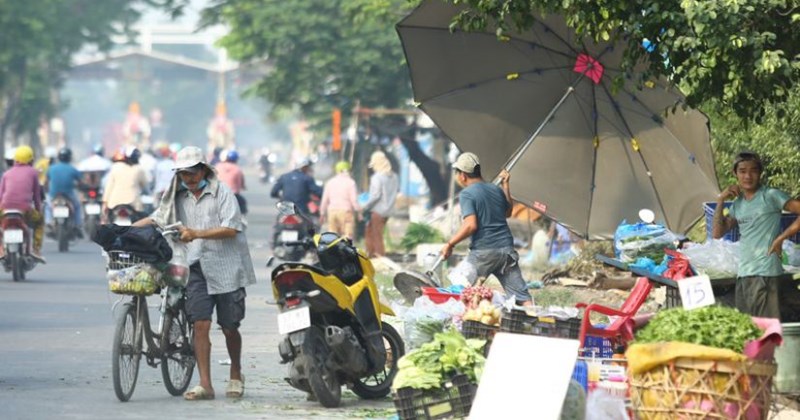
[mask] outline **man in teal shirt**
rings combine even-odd
[[[781,258],[783,241],[800,231],[800,217],[781,233],[781,215],[783,210],[800,215],[800,201],[790,198],[786,193],[760,184],[763,166],[759,156],[754,153],[744,152],[737,155],[732,167],[738,183],[726,188],[718,195],[712,233],[714,238],[719,239],[731,229],[738,226],[740,233],[740,258],[735,293],[736,306],[740,311],[759,317],[780,318],[780,308],[778,300],[778,292],[780,277],[783,273]],[[723,215],[724,201],[734,199],[728,216]]]

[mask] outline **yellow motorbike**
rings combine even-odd
[[[374,280],[374,269],[368,258],[354,247],[351,240],[331,232],[316,234],[311,227],[308,238],[291,244],[305,247],[317,253],[319,265],[311,265],[295,262],[284,262],[274,269],[271,276],[273,292],[280,311],[278,318],[278,330],[284,337],[279,346],[282,363],[289,364],[288,384],[307,393],[326,407],[337,407],[341,401],[341,387],[346,384],[360,398],[371,399],[382,398],[389,394],[391,385],[398,369],[397,362],[405,351],[402,338],[392,326],[382,320],[382,315],[395,315],[390,308],[379,301],[378,289]],[[293,203],[282,202],[277,205],[281,214],[298,214]]]

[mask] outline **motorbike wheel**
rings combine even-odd
[[[386,364],[383,371],[360,379],[354,382],[352,390],[355,394],[364,399],[376,399],[385,397],[390,393],[392,384],[395,376],[398,370],[398,361],[405,353],[404,344],[400,335],[392,326],[386,323],[382,323],[382,333],[384,342],[386,349]]]
[[[12,278],[14,282],[18,282],[24,280],[24,269],[22,260],[20,255],[16,252],[12,252],[7,255],[8,260],[10,265],[12,269]]]
[[[339,406],[341,401],[341,386],[335,372],[326,366],[326,362],[330,354],[330,350],[325,340],[324,333],[321,328],[312,325],[307,331],[303,346],[303,353],[307,357],[309,362],[308,371],[308,379],[309,385],[314,395],[321,404],[327,408],[334,408]]]
[[[58,246],[59,252],[68,252],[69,248],[70,232],[71,227],[67,224],[57,226],[57,232]]]
[[[164,318],[160,345],[161,357],[161,369],[165,387],[172,396],[181,396],[187,389],[191,380],[196,362],[192,345],[193,336],[191,325],[187,318],[185,311],[180,307],[173,310],[168,310]]]
[[[97,231],[97,226],[99,222],[97,220],[91,219],[93,220],[88,220],[86,223],[86,231],[87,235],[90,240],[95,236],[95,232]]]

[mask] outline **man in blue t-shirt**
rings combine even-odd
[[[461,227],[447,243],[440,253],[446,258],[450,256],[455,245],[471,236],[470,252],[466,260],[476,269],[477,277],[484,277],[493,274],[499,280],[507,294],[513,296],[519,305],[531,306],[533,302],[518,264],[519,256],[513,246],[513,238],[506,220],[511,215],[513,202],[510,192],[510,174],[504,169],[500,174],[502,188],[483,180],[478,157],[472,153],[467,152],[461,154],[453,165],[457,182],[463,188],[459,196],[462,218]],[[474,283],[476,279],[472,278],[469,282]]]
[[[732,228],[738,226],[740,233],[740,257],[735,292],[736,307],[741,311],[757,317],[780,318],[780,310],[778,295],[780,277],[783,273],[782,262],[783,241],[800,231],[800,217],[782,233],[780,228],[782,211],[784,210],[800,215],[800,201],[791,198],[785,193],[779,190],[765,186],[760,183],[763,166],[758,154],[745,152],[738,154],[734,162],[733,171],[737,179],[737,184],[728,187],[719,194],[713,221],[713,238],[718,239],[724,236]],[[728,216],[723,215],[724,201],[734,199]]]
[[[58,195],[62,195],[69,199],[73,208],[71,214],[74,224],[75,231],[79,234],[82,223],[82,207],[77,195],[75,189],[81,182],[82,176],[81,172],[71,165],[72,153],[69,148],[63,148],[58,153],[58,163],[50,166],[47,172],[48,194],[48,198],[50,202]],[[52,226],[53,218],[51,209],[46,212],[46,223]]]

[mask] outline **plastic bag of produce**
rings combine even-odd
[[[586,420],[626,420],[630,419],[626,409],[625,397],[613,395],[602,389],[598,389],[588,395],[586,402]]]
[[[681,238],[661,225],[641,223],[633,224],[628,224],[624,221],[618,227],[615,233],[614,245],[617,258],[626,263],[634,262],[641,257],[646,257],[656,261],[662,261],[664,256],[664,248],[675,249],[675,242]]]
[[[454,299],[448,299],[445,303],[439,304],[434,303],[426,296],[421,296],[415,300],[414,305],[403,314],[405,341],[409,349],[417,348],[423,344],[432,341],[436,333],[444,331],[445,326],[450,323],[453,317],[460,315],[465,312],[465,307],[463,303]]]
[[[796,244],[792,241],[786,240],[783,244],[783,249],[785,256],[785,263],[791,266],[800,267],[800,245]]]
[[[135,266],[126,268],[119,270],[111,270],[107,272],[107,278],[109,282],[109,288],[111,292],[119,294],[149,295],[154,293],[157,288],[160,273],[155,267],[149,264],[140,264]]]
[[[714,240],[709,240],[702,244],[690,244],[687,248],[679,251],[684,255],[689,258],[691,265],[697,270],[707,275],[712,279],[719,278],[726,278],[735,277],[738,271],[739,253],[739,243],[719,239]]]

